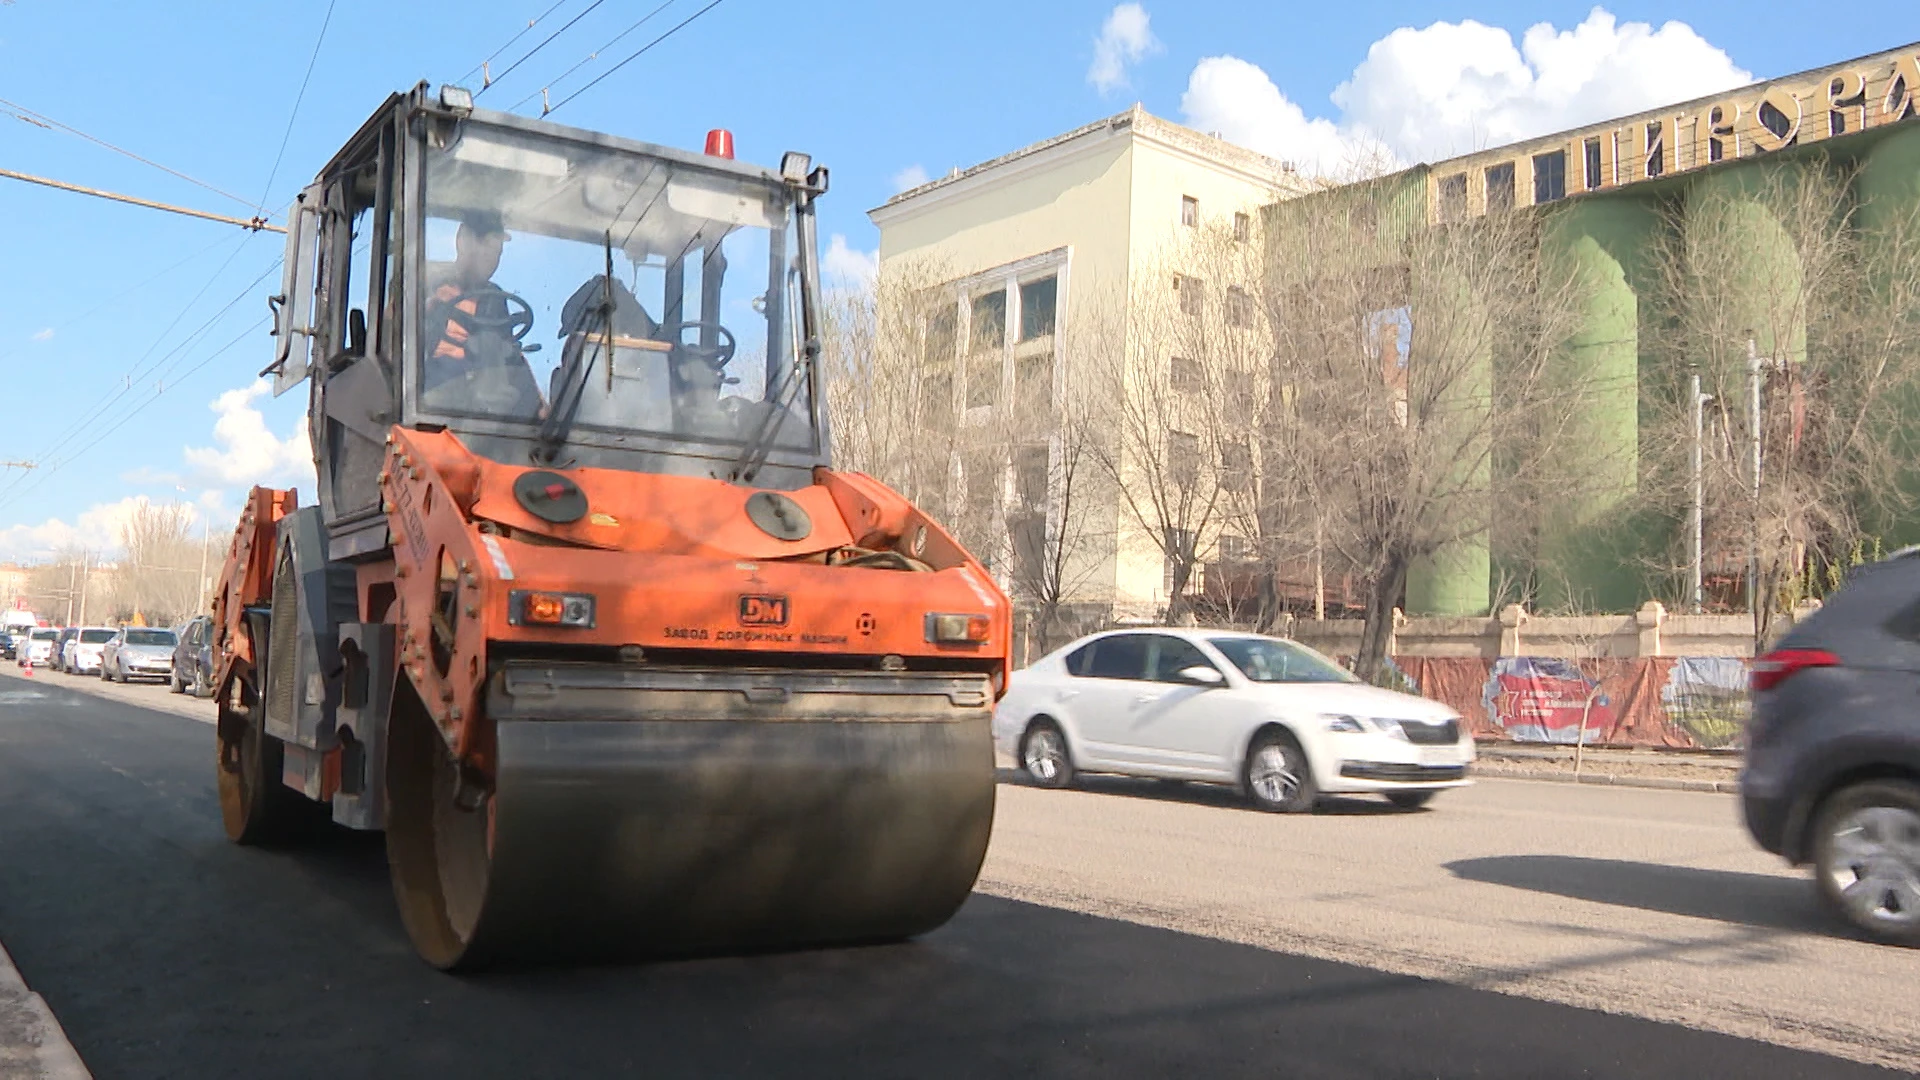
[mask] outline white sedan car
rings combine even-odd
[[[1297,643],[1242,632],[1159,628],[1109,632],[1082,638],[1015,673],[994,717],[997,748],[1013,756],[1035,783],[1053,788],[1068,785],[1076,772],[1099,772],[1238,785],[1261,808],[1283,812],[1309,811],[1321,793],[1378,793],[1404,809],[1421,806],[1438,791],[1463,786],[1475,753],[1470,733],[1457,713],[1436,701],[1365,685],[1329,659]]]

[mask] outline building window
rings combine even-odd
[[[1001,465],[983,461],[969,464],[966,468],[965,485],[969,509],[976,512],[983,511],[995,517],[1002,508],[1004,476]]]
[[[991,407],[996,403],[1003,370],[1003,357],[999,351],[975,352],[967,364],[966,405],[968,409]]]
[[[1515,205],[1515,170],[1512,161],[1488,167],[1485,171],[1485,196],[1487,213],[1510,211]]]
[[[1245,328],[1252,324],[1252,304],[1251,299],[1245,290],[1238,286],[1229,286],[1226,296],[1225,318],[1229,326]]]
[[[1016,451],[1014,469],[1015,493],[1018,504],[1024,509],[1036,511],[1044,510],[1048,500],[1049,448],[1045,443],[1022,446]]]
[[[1026,341],[1049,336],[1055,332],[1057,297],[1057,277],[1050,276],[1041,279],[1020,284],[1021,311],[1019,340]]]
[[[1464,221],[1467,211],[1467,175],[1463,172],[1439,178],[1437,185],[1437,197],[1438,219],[1442,224]]]
[[[1233,237],[1236,242],[1245,243],[1249,241],[1251,229],[1250,216],[1243,212],[1235,212],[1233,219]]]
[[[1017,401],[1041,414],[1050,414],[1052,410],[1053,370],[1053,358],[1051,353],[1044,352],[1039,355],[1017,358],[1015,372]]]
[[[1244,564],[1255,561],[1255,552],[1253,543],[1247,538],[1224,532],[1219,538],[1219,556],[1221,562],[1231,564]]]
[[[1198,316],[1203,313],[1204,301],[1204,282],[1200,279],[1184,275],[1174,275],[1174,287],[1178,295],[1180,311],[1190,316]]]
[[[1566,197],[1566,153],[1563,149],[1533,156],[1534,192],[1534,204],[1543,204]]]
[[[1181,202],[1181,225],[1188,227],[1198,227],[1198,204],[1197,199],[1191,196],[1183,196]]]
[[[921,399],[920,424],[922,430],[936,432],[946,431],[951,428],[953,408],[953,381],[949,373],[928,376],[925,380]]]
[[[1176,393],[1199,393],[1203,387],[1203,380],[1200,365],[1194,360],[1181,357],[1172,357],[1170,364],[1170,386]]]
[[[1006,327],[1006,294],[1004,290],[996,290],[973,297],[970,328],[971,346],[970,351],[976,353],[982,350],[998,350],[1004,346]]]
[[[928,363],[949,362],[955,358],[957,345],[956,336],[957,316],[950,297],[928,319],[922,359]]]
[[[1601,144],[1599,138],[1586,139],[1583,144],[1583,185],[1586,190],[1594,190],[1600,187],[1603,181]]]
[[[1250,444],[1244,440],[1231,440],[1221,445],[1221,464],[1220,487],[1225,491],[1238,493],[1247,491],[1251,488],[1252,474],[1252,454]]]
[[[1175,486],[1182,489],[1191,489],[1198,480],[1200,461],[1200,441],[1198,435],[1174,430],[1168,432],[1168,478]]]

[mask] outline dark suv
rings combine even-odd
[[[176,629],[177,644],[173,653],[170,686],[174,693],[191,693],[197,697],[207,697],[213,694],[213,661],[211,645],[211,617],[200,614]]]
[[[1761,846],[1797,865],[1811,863],[1821,896],[1830,907],[1872,936],[1893,942],[1920,946],[1920,554],[1912,549],[1859,569],[1820,609],[1786,633],[1772,651],[1753,661],[1751,680],[1753,709],[1741,786],[1747,827]]]

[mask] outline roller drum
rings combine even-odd
[[[989,839],[994,801],[993,755],[984,687],[969,680],[892,679],[873,685],[843,676],[715,675],[622,686],[607,672],[575,671],[519,694],[496,695],[501,712],[522,717],[537,709],[556,719],[496,719],[497,764],[491,796],[462,798],[450,758],[441,763],[431,788],[435,872],[427,879],[417,844],[404,874],[410,829],[394,806],[395,882],[416,943],[428,959],[447,968],[508,960],[589,959],[728,953],[900,939],[930,931],[948,920],[973,888]],[[452,934],[422,932],[422,915],[438,914]],[[758,696],[738,684],[743,678],[763,684]]]

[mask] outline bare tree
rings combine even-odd
[[[121,543],[125,556],[118,570],[113,610],[117,617],[139,619],[151,625],[168,625],[199,611],[201,598],[200,563],[203,545],[193,537],[195,518],[191,508],[183,504],[154,504],[143,501],[136,505],[121,530]]]
[[[1461,551],[1485,550],[1494,520],[1540,514],[1541,499],[1571,497],[1593,464],[1579,438],[1585,384],[1575,365],[1551,363],[1576,324],[1581,294],[1569,270],[1540,256],[1539,217],[1529,210],[1498,212],[1457,224],[1431,224],[1424,173],[1415,171],[1279,204],[1268,218],[1266,304],[1276,330],[1265,405],[1254,418],[1264,470],[1310,509],[1295,525],[1317,531],[1324,546],[1363,583],[1365,625],[1355,667],[1364,679],[1379,677],[1395,611],[1411,571],[1422,562],[1448,565]]]
[[[1670,210],[1657,256],[1660,354],[1668,377],[1654,389],[1648,494],[1672,521],[1684,520],[1690,497],[1689,459],[1693,438],[1687,375],[1697,374],[1710,403],[1701,450],[1706,563],[1743,582],[1757,649],[1771,639],[1776,615],[1790,607],[1820,566],[1844,562],[1908,503],[1899,480],[1915,452],[1907,412],[1920,391],[1920,208],[1862,205],[1852,197],[1854,173],[1817,158],[1790,166],[1754,166],[1720,184],[1698,184]]]

